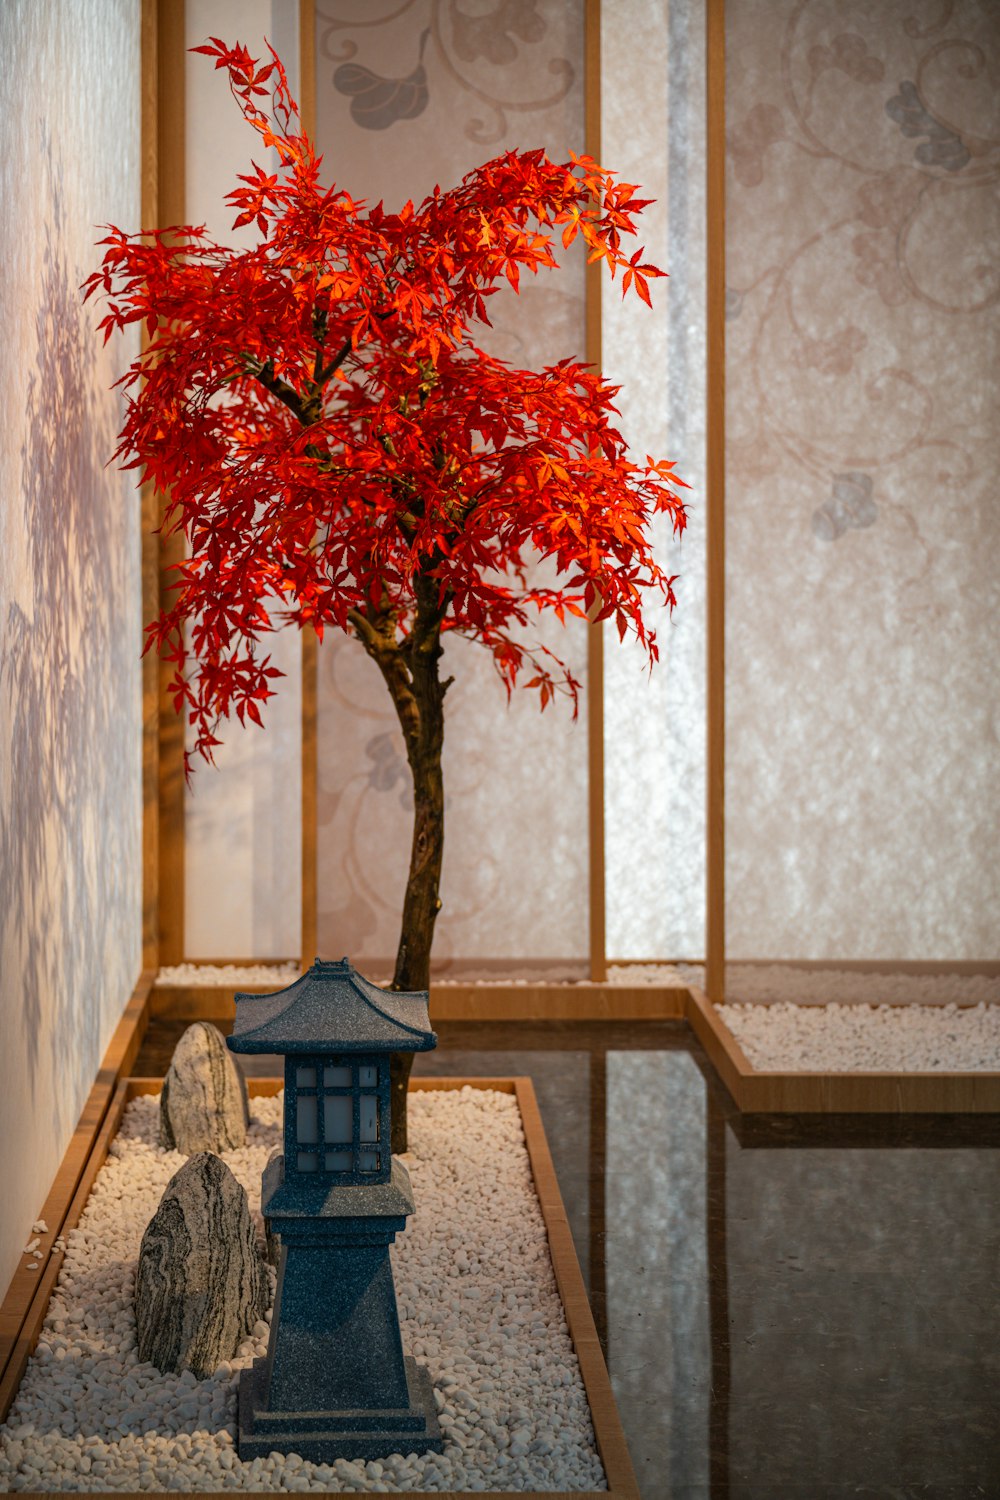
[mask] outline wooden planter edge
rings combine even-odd
[[[528,1077],[440,1077],[410,1080],[411,1092],[464,1088],[489,1089],[516,1095],[521,1116],[530,1165],[547,1235],[557,1287],[584,1383],[596,1440],[608,1483],[608,1491],[545,1492],[544,1500],[599,1500],[639,1500],[639,1491],[569,1227],[532,1082]],[[162,1078],[123,1077],[118,1083],[61,1220],[60,1233],[66,1234],[78,1224],[98,1172],[106,1159],[129,1099],[161,1090]],[[0,1383],[0,1420],[5,1420],[31,1354],[38,1340],[61,1265],[60,1253],[48,1257]],[[283,1079],[247,1079],[251,1097],[272,1096],[283,1088]],[[434,1492],[445,1500],[473,1500],[472,1492]],[[543,1500],[542,1492],[518,1492],[522,1500]],[[514,1493],[492,1491],[495,1500],[514,1500]]]
[[[786,1072],[755,1069],[714,1005],[700,989],[690,987],[686,1017],[738,1108],[745,1113],[803,1114],[1000,1113],[1000,1071],[954,1071],[897,1072],[843,1071]]]
[[[431,985],[429,1006],[432,1023],[447,1021],[507,1021],[596,1020],[621,1021],[684,1019],[689,990],[680,986],[602,984],[593,982],[521,984],[500,981],[481,984],[450,982]],[[156,985],[152,992],[150,1014],[155,1018],[181,1020],[232,1020],[235,1015],[234,993],[272,993],[274,986],[249,984],[242,986]]]

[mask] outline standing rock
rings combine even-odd
[[[218,1152],[235,1149],[244,1144],[249,1115],[245,1081],[217,1028],[206,1022],[197,1022],[188,1027],[177,1044],[162,1088],[160,1107],[160,1144],[167,1149],[175,1149],[188,1155],[203,1151]]]
[[[278,1268],[280,1263],[281,1241],[281,1235],[272,1229],[270,1219],[262,1215],[263,1229],[263,1245],[265,1260],[274,1267]],[[282,1155],[282,1148],[278,1146],[272,1150],[265,1165],[265,1172],[274,1160]]]
[[[268,1282],[259,1251],[245,1191],[219,1157],[204,1153],[192,1156],[171,1179],[141,1241],[134,1296],[139,1360],[154,1364],[161,1372],[190,1370],[198,1379],[209,1375],[222,1360],[229,1360],[257,1321],[262,1319],[268,1303]]]

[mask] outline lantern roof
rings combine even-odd
[[[232,1052],[284,1054],[419,1051],[434,1049],[437,1039],[430,1025],[427,991],[404,992],[383,989],[358,973],[346,957],[340,961],[316,960],[309,970],[285,989],[267,994],[236,993],[236,1023],[227,1044]]]

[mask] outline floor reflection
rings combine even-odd
[[[644,1500],[823,1500],[846,1497],[1000,1497],[997,1412],[1000,1407],[1000,1117],[740,1117],[689,1030],[680,1023],[440,1023],[438,1051],[417,1058],[416,1073],[532,1076]],[[163,1073],[182,1026],[154,1022],[135,1072]]]
[[[643,1478],[645,1493],[692,1494],[707,1492],[711,1371],[706,1185],[706,1082],[688,1051],[608,1051],[607,1056],[606,1263],[608,1340],[607,1351],[619,1410],[628,1412],[632,1461]]]

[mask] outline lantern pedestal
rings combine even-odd
[[[238,1450],[241,1460],[292,1450],[311,1462],[329,1462],[337,1458],[380,1458],[396,1452],[440,1451],[443,1445],[428,1370],[404,1355],[388,1248],[415,1207],[408,1175],[402,1164],[394,1160],[389,1182],[340,1188],[296,1174],[285,1180],[283,1158],[275,1158],[264,1173],[262,1207],[273,1231],[281,1236],[282,1248],[268,1353],[243,1374],[239,1389]]]

